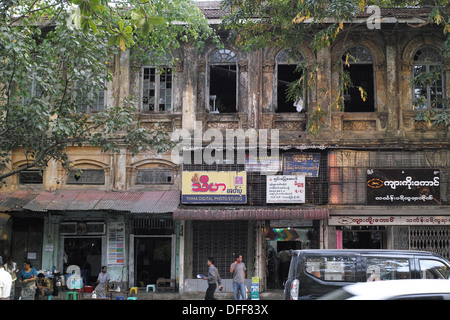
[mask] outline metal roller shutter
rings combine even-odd
[[[208,269],[207,264],[208,257],[215,257],[215,265],[218,269],[221,279],[230,278],[229,267],[234,260],[234,254],[238,254],[246,255],[248,246],[248,221],[193,221],[193,279],[198,274],[206,274]]]

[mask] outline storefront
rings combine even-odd
[[[64,275],[70,274],[74,270],[82,276],[86,285],[94,284],[102,266],[107,266],[112,281],[123,287],[144,285],[144,287],[158,278],[176,278],[176,242],[172,213],[178,207],[180,194],[179,190],[167,191],[112,192],[87,190],[62,190],[55,192],[42,192],[36,196],[23,206],[23,210],[42,216],[40,224],[31,224],[35,228],[40,225],[41,229],[38,237],[32,242],[39,247],[35,250],[27,249],[28,255],[36,261],[37,268],[44,271],[51,271],[54,267]],[[16,227],[16,233],[22,230]],[[14,239],[24,239],[18,236]]]
[[[450,223],[449,193],[450,179],[450,152],[445,150],[405,151],[397,150],[389,151],[334,150],[329,153],[330,189],[330,216],[326,233],[328,248],[414,249],[432,251],[449,258],[450,243],[447,239]]]
[[[342,210],[331,210],[330,219],[328,220],[330,243],[334,243],[335,248],[363,248],[386,249],[413,250],[420,250],[431,251],[439,254],[448,259],[450,258],[450,210],[446,208],[424,209],[420,210],[416,209],[406,209],[378,208],[380,209]]]
[[[207,258],[212,255],[216,260],[215,264],[219,271],[223,280],[225,292],[232,292],[232,282],[229,268],[234,259],[234,254],[241,254],[248,270],[246,277],[250,283],[252,277],[259,277],[262,290],[279,288],[281,284],[277,283],[272,285],[268,282],[273,280],[275,274],[267,275],[270,257],[274,254],[278,257],[280,252],[298,247],[321,246],[321,230],[324,222],[329,216],[328,209],[322,208],[241,208],[198,207],[194,208],[181,206],[173,213],[174,220],[180,221],[183,231],[180,241],[180,288],[183,292],[204,292],[207,286],[205,281],[196,279],[196,275],[207,272]],[[282,232],[283,226],[294,225],[289,234]],[[277,230],[281,233],[273,238],[273,233]],[[295,232],[299,231],[294,239]],[[274,250],[270,250],[270,244]],[[277,261],[277,265],[282,263]]]

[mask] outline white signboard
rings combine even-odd
[[[267,175],[266,194],[266,203],[305,203],[305,176],[293,175]]]

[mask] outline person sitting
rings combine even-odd
[[[37,288],[38,300],[40,297],[40,300],[44,300],[45,296],[49,296],[53,294],[53,285],[51,280],[45,277],[45,276],[42,272],[37,275],[38,280],[37,281]]]

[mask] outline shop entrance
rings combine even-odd
[[[135,266],[135,284],[140,287],[144,287],[148,284],[156,284],[156,280],[162,278],[171,279],[172,241],[172,236],[143,236],[134,238]]]
[[[384,226],[362,226],[360,227],[345,227],[337,228],[337,235],[341,231],[342,237],[337,236],[336,243],[336,248],[353,249],[387,249],[386,236],[386,231]]]
[[[64,240],[64,272],[65,274],[68,266],[75,265],[80,268],[81,275],[85,281],[85,285],[92,285],[96,282],[98,275],[101,271],[101,255],[102,241],[101,237],[66,237]]]
[[[268,289],[280,289],[284,288],[284,283],[287,278],[290,264],[290,250],[309,249],[314,248],[313,233],[313,228],[281,227],[269,227],[266,232],[267,251],[266,255],[268,263],[267,265],[268,271]]]

